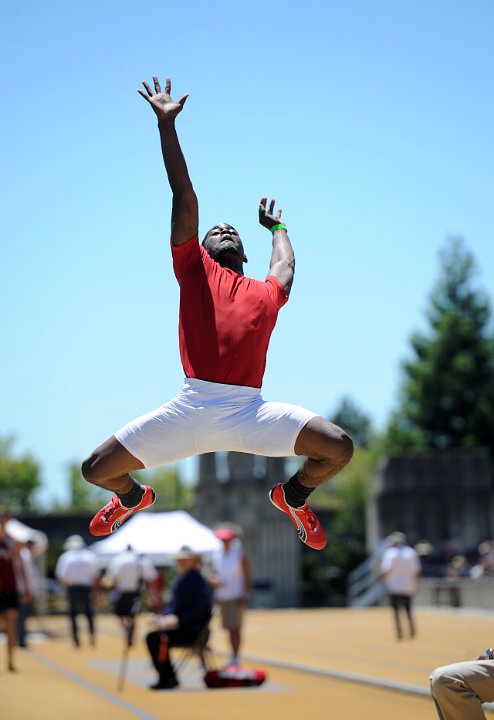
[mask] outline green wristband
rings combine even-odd
[[[271,232],[274,233],[276,230],[281,229],[287,230],[286,225],[282,223],[280,223],[275,225],[271,228]]]

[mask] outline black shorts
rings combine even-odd
[[[395,610],[399,610],[400,608],[404,608],[408,613],[411,608],[411,602],[412,598],[408,595],[398,594],[389,594],[390,603],[391,607]]]
[[[19,609],[19,595],[17,591],[9,591],[7,592],[0,592],[0,612],[10,609]]]
[[[133,617],[139,613],[141,608],[140,596],[139,593],[133,592],[122,593],[115,603],[114,608],[115,614],[120,617]]]

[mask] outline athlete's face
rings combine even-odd
[[[221,263],[221,259],[228,257],[236,260],[241,263],[247,262],[242,242],[236,230],[231,225],[224,223],[220,223],[209,230],[204,239],[203,245],[207,253],[215,260]]]

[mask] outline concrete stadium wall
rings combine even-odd
[[[494,610],[494,578],[482,578],[478,579],[460,578],[456,583],[449,583],[442,578],[423,578],[420,583],[419,590],[415,599],[415,606],[428,606],[463,607]]]

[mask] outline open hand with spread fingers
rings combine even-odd
[[[171,97],[170,93],[171,89],[171,79],[166,77],[165,92],[161,91],[160,83],[157,76],[153,76],[154,92],[146,81],[143,81],[142,84],[146,91],[146,93],[139,88],[137,92],[149,103],[160,120],[173,121],[177,115],[181,112],[188,97],[188,94],[184,94],[178,101],[174,101]]]
[[[280,208],[277,212],[275,216],[274,213],[275,200],[273,198],[270,202],[268,211],[266,208],[267,202],[267,198],[263,197],[260,202],[259,209],[259,220],[260,224],[270,230],[274,226],[278,224],[283,222],[281,219],[282,209]]]

